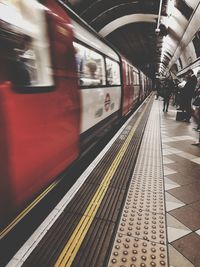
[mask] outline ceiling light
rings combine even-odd
[[[166,11],[169,18],[171,16],[174,10],[175,0],[168,0],[167,9],[167,11]]]
[[[160,33],[160,27],[159,29],[161,16],[162,5],[162,1],[164,0],[160,0],[159,10],[158,17],[157,26],[155,30],[155,33],[158,34]]]

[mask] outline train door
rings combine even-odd
[[[126,61],[122,59],[122,79],[123,77],[122,85],[123,97],[122,114],[124,115],[128,114],[129,110],[129,94],[130,96],[129,87],[129,82],[128,78],[129,80],[128,71],[128,65]]]
[[[0,177],[0,204],[9,201],[9,205],[0,206],[0,214],[1,218],[11,211],[22,206],[58,175],[78,156],[79,150],[80,115],[80,101],[77,78],[75,70],[75,63],[72,28],[68,16],[58,3],[54,1],[45,1],[46,6],[41,5],[37,0],[29,0],[11,1],[0,1],[0,55],[1,59],[0,64],[0,124],[1,128],[0,137],[0,156],[1,160]]]
[[[133,72],[134,80],[134,103],[137,103],[139,101],[140,87],[139,73],[138,70],[135,69]]]
[[[129,65],[129,76],[130,92],[130,101],[129,108],[132,109],[133,109],[134,105],[134,82],[133,71],[133,67]]]

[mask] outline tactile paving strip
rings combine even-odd
[[[153,192],[146,190],[147,191],[138,189],[137,188],[138,183],[134,183],[136,184],[131,185],[131,189],[129,191],[128,196],[126,202],[126,204],[132,207],[132,208],[140,211],[141,210],[149,212],[154,212],[162,214],[164,214],[164,197],[162,193],[158,192]],[[148,188],[148,184],[146,184],[147,189]]]
[[[136,189],[147,190],[149,190],[153,192],[162,192],[163,188],[163,181],[158,178],[161,176],[162,176],[161,166],[158,166],[152,165],[147,166],[141,165],[141,167],[135,169],[136,173],[137,171],[137,176],[135,176],[133,181],[132,181],[131,185],[135,185],[135,183],[137,184],[136,187]]]
[[[161,149],[160,126],[160,117],[158,104],[154,102],[154,103],[145,131],[135,168],[130,185],[122,214],[120,220],[119,225],[109,261],[108,266],[111,267],[155,267],[168,266],[167,253],[165,207],[164,198],[163,175],[163,169]]]
[[[144,240],[142,240],[138,238],[127,237],[122,235],[123,234],[118,234],[116,238],[115,244],[111,255],[109,266],[112,267],[117,267],[115,266],[124,267],[150,267],[167,266],[167,256],[166,247],[162,245],[158,245],[157,243],[153,242],[148,242]]]
[[[130,210],[129,207],[125,206],[125,207],[119,229],[119,233],[129,236],[134,236],[148,241],[151,240],[158,243],[163,245],[166,244],[165,228],[165,219],[164,215],[150,212],[143,212],[137,211],[133,209]]]

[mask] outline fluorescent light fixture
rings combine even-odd
[[[175,6],[174,7],[175,3],[175,0],[168,0],[167,9],[167,11],[166,11],[169,18],[171,16],[174,10]]]

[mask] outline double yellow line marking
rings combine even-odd
[[[55,267],[69,267],[72,263],[87,233],[89,228],[91,225],[99,207],[107,191],[114,174],[118,167],[131,141],[135,132],[148,105],[144,109],[140,116],[137,120],[135,124],[114,160],[112,164],[104,177],[100,186],[91,201],[85,212],[64,248],[55,264]]]

